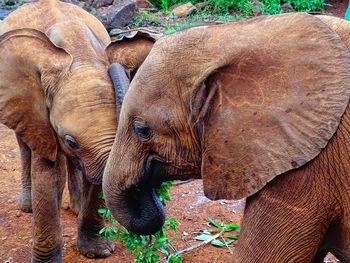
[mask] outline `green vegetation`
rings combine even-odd
[[[228,224],[224,222],[220,224],[208,217],[209,222],[207,226],[212,227],[213,225],[216,229],[202,229],[202,234],[195,237],[196,240],[204,242],[180,251],[176,250],[172,243],[178,235],[182,235],[176,228],[181,224],[174,218],[166,218],[164,226],[156,234],[148,236],[137,235],[123,228],[117,221],[112,219],[110,212],[107,207],[100,207],[99,212],[109,225],[100,230],[100,237],[108,238],[111,240],[119,240],[126,246],[127,250],[132,252],[136,256],[135,263],[152,263],[165,261],[169,263],[181,263],[183,254],[199,247],[210,243],[214,246],[227,248],[231,254],[230,244],[239,238],[235,235],[227,233],[235,230],[238,234],[240,230],[236,224]],[[164,182],[156,192],[165,208],[166,204],[165,201],[171,201],[168,192],[172,185],[172,182]],[[103,198],[102,191],[98,197]]]
[[[25,0],[14,1],[14,3],[10,5],[6,3],[6,0],[2,0],[3,7],[4,6],[14,8],[16,8],[20,6],[26,2]]]
[[[128,251],[131,251],[136,256],[135,263],[153,263],[158,261],[161,257],[167,259],[171,263],[178,263],[182,262],[181,257],[183,255],[173,256],[172,252],[175,252],[171,243],[175,238],[177,236],[181,234],[176,228],[181,224],[174,218],[166,218],[165,223],[161,230],[156,233],[156,234],[148,236],[137,235],[127,230],[120,225],[119,225],[117,221],[112,219],[110,212],[107,207],[100,207],[99,212],[110,225],[104,228],[100,232],[100,238],[105,237],[111,240],[119,240],[124,243]],[[170,201],[168,191],[173,184],[170,182],[164,182],[156,192],[164,206],[166,206],[165,201]],[[173,232],[172,238],[164,231]],[[103,198],[103,194],[101,192],[99,198]]]
[[[250,0],[193,0],[189,1],[177,0],[149,0],[153,5],[160,10],[164,11],[168,11],[171,6],[178,3],[185,3],[190,2],[193,4],[204,2],[208,3],[207,11],[217,14],[222,14],[235,12],[239,12],[247,16],[253,16],[253,9],[259,9],[265,14],[275,14],[284,12],[280,7],[284,4],[289,3],[297,11],[302,12],[319,11],[323,11],[326,4],[324,0],[259,0],[263,5],[256,4],[254,1]]]
[[[238,234],[240,231],[240,229],[237,224],[228,224],[224,221],[220,224],[215,221],[209,217],[208,216],[209,224],[209,225],[213,225],[217,229],[203,231],[203,234],[200,235],[194,238],[197,240],[204,241],[210,240],[210,242],[213,246],[222,247],[226,247],[231,252],[229,245],[233,243],[233,242],[239,238],[236,235],[226,234],[227,232],[236,231]],[[213,236],[214,233],[219,230],[221,232],[215,236]],[[218,238],[222,239],[220,240],[216,239]]]
[[[166,19],[158,17],[157,14],[150,13],[146,11],[140,13],[135,17],[134,26],[137,27],[142,27],[144,23],[154,26],[163,27],[166,29],[165,34],[171,34],[182,30],[188,28],[197,26],[204,25],[204,20],[209,19],[207,20],[212,20],[225,22],[232,21],[239,19],[241,17],[234,17],[228,14],[224,15],[216,14],[212,14],[205,12],[199,12],[196,14],[184,19],[181,21],[177,21],[175,16],[171,12],[167,12],[166,11],[167,15]]]
[[[145,11],[139,13],[135,20],[134,26],[136,27],[152,25],[165,28],[165,34],[170,34],[186,28],[202,25],[215,22],[228,22],[263,14],[269,15],[295,11],[302,12],[324,12],[327,5],[324,0],[261,0],[257,1],[249,0],[191,0],[190,2],[193,4],[207,3],[204,9],[199,8],[195,13],[184,18],[179,18],[173,15],[170,9],[171,6],[178,3],[186,3],[190,1],[183,0],[151,0],[152,4],[161,12],[153,13]]]

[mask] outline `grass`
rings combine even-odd
[[[290,4],[296,11],[303,12],[309,12],[314,11],[325,12],[325,6],[329,5],[323,0],[260,0],[260,4],[257,4],[250,0],[206,0],[207,6],[202,10],[198,10],[196,13],[185,18],[178,18],[170,11],[170,7],[174,4],[183,2],[185,3],[190,1],[172,0],[151,0],[153,5],[158,8],[159,12],[155,13],[151,13],[144,11],[138,14],[135,18],[134,26],[137,27],[145,25],[151,25],[164,28],[166,34],[171,34],[175,32],[180,31],[186,28],[212,23],[223,22],[229,22],[251,17],[257,12],[266,15],[278,14],[293,11],[280,8],[284,4]],[[203,0],[192,0],[191,2],[194,4],[205,1]]]
[[[197,13],[186,18],[180,20],[176,17],[169,11],[163,13],[167,17],[160,17],[156,14],[145,11],[143,11],[136,16],[134,22],[134,27],[140,27],[144,25],[144,24],[149,25],[166,28],[164,34],[171,34],[182,30],[188,28],[203,25],[209,21],[214,21],[227,22],[234,21],[240,19],[239,15],[234,17],[234,16],[227,14],[221,15],[223,14],[211,14],[205,11],[201,12],[197,12]]]
[[[209,8],[213,13],[217,13],[221,14],[233,12],[240,12],[249,16],[251,16],[254,8],[254,2],[249,0],[205,0],[207,1],[199,0],[184,1],[182,0],[150,0],[151,3],[157,8],[162,11],[168,11],[171,6],[178,3],[185,3],[190,2],[193,4],[204,2],[207,2]],[[296,11],[302,12],[319,11],[323,11],[326,4],[324,0],[259,0],[264,6],[256,8],[261,9],[265,14],[274,14],[281,13],[280,6],[286,3],[290,3]]]

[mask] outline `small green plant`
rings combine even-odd
[[[246,16],[253,16],[253,9],[260,9],[264,13],[269,15],[274,14],[283,13],[283,10],[280,8],[282,4],[286,3],[290,3],[296,11],[301,12],[320,11],[325,12],[324,6],[330,5],[323,0],[260,0],[263,5],[256,4],[254,1],[250,0],[206,0],[209,8],[213,14],[218,14],[223,15],[228,14],[232,14],[232,12],[239,12]],[[181,0],[153,0],[149,1],[158,9],[164,11],[168,11],[171,6],[178,3],[185,3],[190,2],[194,4],[203,2],[203,0],[193,0],[189,1]]]
[[[325,11],[324,7],[328,5],[324,0],[286,0],[286,2],[292,4],[292,5],[296,11],[303,12],[317,11],[321,11],[323,12]]]
[[[106,207],[100,207],[98,211],[107,222],[109,222],[109,225],[100,230],[100,236],[101,238],[105,237],[111,240],[119,240],[124,243],[128,251],[131,251],[136,256],[135,263],[153,263],[158,261],[161,256],[165,258],[172,263],[182,263],[181,259],[182,255],[174,256],[172,252],[173,247],[171,243],[180,232],[178,232],[177,227],[181,224],[174,218],[166,218],[165,223],[161,230],[153,235],[145,236],[132,233],[121,226],[116,220],[112,219],[109,209]],[[156,192],[164,206],[166,206],[165,201],[170,201],[168,191],[172,185],[172,182],[164,182]],[[173,236],[171,239],[165,231],[173,231]],[[101,192],[98,197],[103,198],[103,194]]]
[[[224,247],[228,248],[231,253],[231,251],[229,245],[233,243],[233,242],[239,238],[235,235],[227,234],[228,232],[235,231],[238,233],[240,232],[240,229],[237,224],[229,224],[224,221],[220,224],[215,221],[209,217],[208,216],[209,224],[209,225],[213,225],[217,229],[209,230],[203,230],[203,234],[200,235],[195,237],[196,240],[205,241],[210,240],[210,243],[214,246],[220,247]],[[214,233],[218,231],[219,229],[220,233],[213,236]],[[217,239],[220,238],[221,240]]]
[[[253,15],[254,3],[253,1],[240,1],[238,5],[239,9],[242,13],[244,13],[245,16],[251,16]]]

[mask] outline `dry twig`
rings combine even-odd
[[[203,246],[207,244],[212,242],[214,240],[221,236],[225,231],[226,230],[222,230],[221,232],[202,242],[198,244],[172,254],[165,258],[163,258],[157,261],[157,263],[159,263],[163,261],[168,260],[171,258],[174,258],[178,256],[193,250]]]

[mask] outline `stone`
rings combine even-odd
[[[135,2],[129,2],[127,3],[122,3],[115,5],[109,7],[104,9],[98,10],[97,11],[95,15],[102,23],[104,25],[108,32],[114,28],[117,28],[124,27],[129,24],[133,23],[134,16],[135,14],[138,10],[137,6]]]
[[[91,4],[91,6],[97,9],[103,7],[107,7],[113,4],[113,0],[94,0]]]
[[[182,4],[182,5],[177,7],[172,10],[174,15],[178,17],[185,17],[191,14],[192,14],[197,11],[196,7],[192,4],[190,2],[186,4]]]
[[[263,11],[261,11],[265,9],[265,5],[258,0],[252,0],[250,1],[254,2],[253,9],[253,16],[256,16],[263,15]]]
[[[263,13],[261,9],[255,8],[257,9],[253,9],[253,15],[254,17],[262,15]]]
[[[175,4],[169,7],[169,11],[173,11],[174,9],[183,5],[183,3],[179,3]]]
[[[149,8],[151,9],[155,7],[147,0],[136,0],[133,2],[136,2],[137,7],[140,8]]]
[[[17,3],[16,0],[5,0],[5,4],[11,6],[16,4]]]

